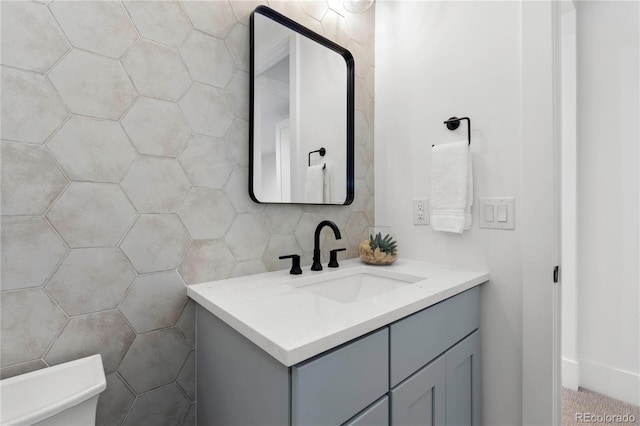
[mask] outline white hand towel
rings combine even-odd
[[[439,145],[432,147],[431,182],[431,225],[434,230],[457,233],[462,233],[466,224],[470,226],[470,208],[473,197],[472,192],[472,183],[468,184],[471,177],[469,153],[467,140],[458,142]],[[469,217],[465,218],[467,211]]]
[[[318,165],[307,167],[305,193],[305,202],[310,203],[320,204],[323,202],[324,190],[324,174],[323,165]]]

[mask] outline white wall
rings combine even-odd
[[[639,45],[639,2],[577,2],[577,53],[578,207],[578,343],[581,386],[633,403],[639,404],[640,341],[639,268],[638,230],[640,217],[639,204],[638,144],[639,138]]]
[[[346,199],[346,151],[347,109],[346,62],[341,55],[305,37],[298,36],[297,76],[299,85],[305,89],[296,92],[298,109],[298,142],[302,148],[298,154],[299,173],[294,176],[307,176],[308,152],[322,147],[326,148],[326,154],[323,158],[316,154],[312,154],[311,165],[327,164],[327,171],[331,189],[331,203],[343,203]],[[304,198],[305,184],[302,178],[301,198]]]
[[[562,295],[561,327],[562,341],[562,385],[576,391],[579,386],[579,377],[577,343],[577,266],[576,262],[577,246],[577,214],[576,115],[576,13],[572,2],[563,2],[567,10],[563,11],[561,20],[562,104],[562,203],[561,207],[562,215],[562,281],[561,285]]]
[[[489,425],[513,425],[522,423],[522,278],[521,239],[516,216],[516,231],[486,230],[477,228],[477,205],[473,208],[474,222],[471,230],[460,236],[434,232],[427,226],[413,226],[412,221],[412,198],[430,195],[430,145],[466,138],[465,124],[456,132],[449,132],[442,122],[451,116],[470,116],[472,123],[472,151],[476,196],[515,196],[517,212],[521,183],[521,10],[518,2],[376,2],[376,97],[375,157],[376,177],[376,224],[392,226],[399,242],[401,256],[412,259],[486,268],[491,271],[492,281],[482,286],[481,301],[483,392],[483,423]]]

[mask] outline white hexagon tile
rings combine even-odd
[[[149,98],[139,98],[121,121],[122,125],[140,154],[171,157],[176,157],[180,149],[189,137],[191,132],[182,113],[175,103],[162,101]]]
[[[140,94],[174,102],[182,96],[192,83],[188,71],[183,63],[177,50],[160,44],[145,40],[140,40],[126,55],[122,60],[124,66]]]
[[[102,118],[116,120],[130,107],[137,94],[134,87],[119,61],[84,51],[74,49],[49,72],[48,76],[54,86],[59,92],[67,106],[73,113]]]
[[[119,123],[115,121],[102,120],[83,116],[73,116],[47,143],[48,148],[69,178],[76,181],[105,182],[119,183],[136,157],[136,152]]]
[[[373,12],[350,16],[337,1],[221,1],[0,2],[2,26],[1,182],[1,364],[0,377],[9,377],[94,353],[102,353],[108,386],[98,402],[97,425],[169,426],[195,424],[195,303],[187,301],[186,286],[195,283],[288,268],[277,256],[299,251],[304,264],[310,264],[314,228],[323,218],[335,221],[343,232],[342,242],[353,256],[359,239],[373,219]],[[357,195],[352,207],[334,207],[255,204],[248,195],[249,97],[249,15],[259,4],[265,4],[350,49],[355,58],[357,79],[356,152]],[[337,244],[323,234],[324,245]]]
[[[1,70],[2,102],[1,118],[2,124],[0,135],[3,140],[21,142],[42,144],[64,121],[68,115],[67,109],[60,96],[49,82],[42,75],[8,67],[2,65]]]

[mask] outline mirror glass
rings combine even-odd
[[[262,203],[330,204],[351,204],[354,193],[354,100],[354,59],[347,50],[265,6],[259,6],[251,16],[251,107],[249,169],[249,192],[254,201]]]

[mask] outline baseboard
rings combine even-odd
[[[634,405],[640,405],[640,375],[632,372],[617,369],[597,363],[581,360],[579,364],[579,385],[585,388]]]
[[[573,390],[577,391],[580,383],[579,378],[579,363],[575,360],[563,357],[561,366],[562,386]]]

